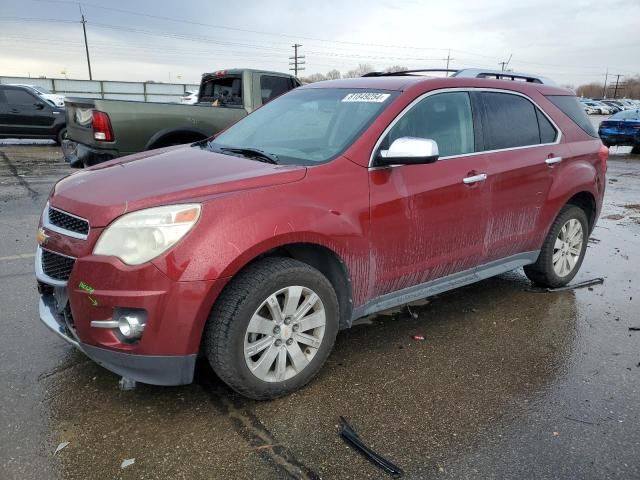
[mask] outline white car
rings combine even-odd
[[[19,86],[28,88],[32,90],[35,94],[51,103],[57,107],[64,108],[64,101],[65,97],[62,95],[52,93],[45,88],[40,86],[24,84],[12,84],[15,86]]]
[[[180,97],[180,103],[183,104],[187,104],[192,105],[197,103],[198,101],[198,91],[186,91],[184,95],[185,96]]]
[[[583,104],[584,109],[587,114],[590,115],[598,114],[600,112],[594,108]]]
[[[604,104],[599,103],[601,102],[593,101],[587,101],[581,100],[581,102],[584,106],[589,107],[595,110],[597,114],[606,115],[608,115],[612,113],[610,108]]]

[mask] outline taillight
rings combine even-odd
[[[92,120],[93,136],[95,140],[99,141],[112,142],[114,139],[114,137],[109,117],[107,113],[99,111],[94,110],[92,114]]]
[[[601,146],[599,150],[598,155],[598,156],[602,163],[604,168],[605,173],[607,169],[607,162],[609,154],[609,150],[606,146],[602,145]]]

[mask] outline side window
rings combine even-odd
[[[449,92],[430,95],[412,107],[391,129],[382,144],[382,149],[387,149],[394,140],[403,137],[415,137],[435,140],[438,145],[440,157],[450,156],[470,153],[474,153],[474,134],[473,119],[470,99],[467,92]]]
[[[211,103],[215,106],[224,106],[237,107],[243,105],[242,96],[242,78],[239,76],[230,76],[226,77],[217,77],[205,81],[201,88],[199,102],[204,102]]]
[[[284,93],[285,93],[291,89],[291,82],[289,78],[276,76],[262,75],[260,78],[260,86],[262,102],[264,104]]]
[[[482,92],[481,97],[485,112],[485,121],[483,125],[483,129],[485,140],[485,150],[494,150],[540,144],[540,134],[536,109],[532,103],[523,97],[517,95],[493,92]]]
[[[11,88],[6,88],[4,92],[7,103],[11,105],[32,105],[40,101],[40,100],[35,97],[27,92],[21,89]]]
[[[538,122],[540,133],[540,143],[544,144],[547,143],[553,143],[557,136],[557,132],[555,128],[544,114],[540,110],[536,108],[536,113],[538,118]]]

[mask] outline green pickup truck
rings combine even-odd
[[[98,99],[67,98],[65,102],[67,127],[67,139],[61,142],[65,158],[73,167],[80,168],[93,165],[122,156],[146,150],[193,142],[207,138],[219,132],[274,98],[300,85],[296,78],[287,74],[247,69],[233,69],[204,74],[200,85],[198,103],[194,105],[137,102],[133,101]]]

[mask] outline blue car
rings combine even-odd
[[[640,109],[622,111],[613,115],[606,120],[601,122],[598,132],[603,144],[608,147],[613,146],[631,146],[633,154],[640,154]]]

